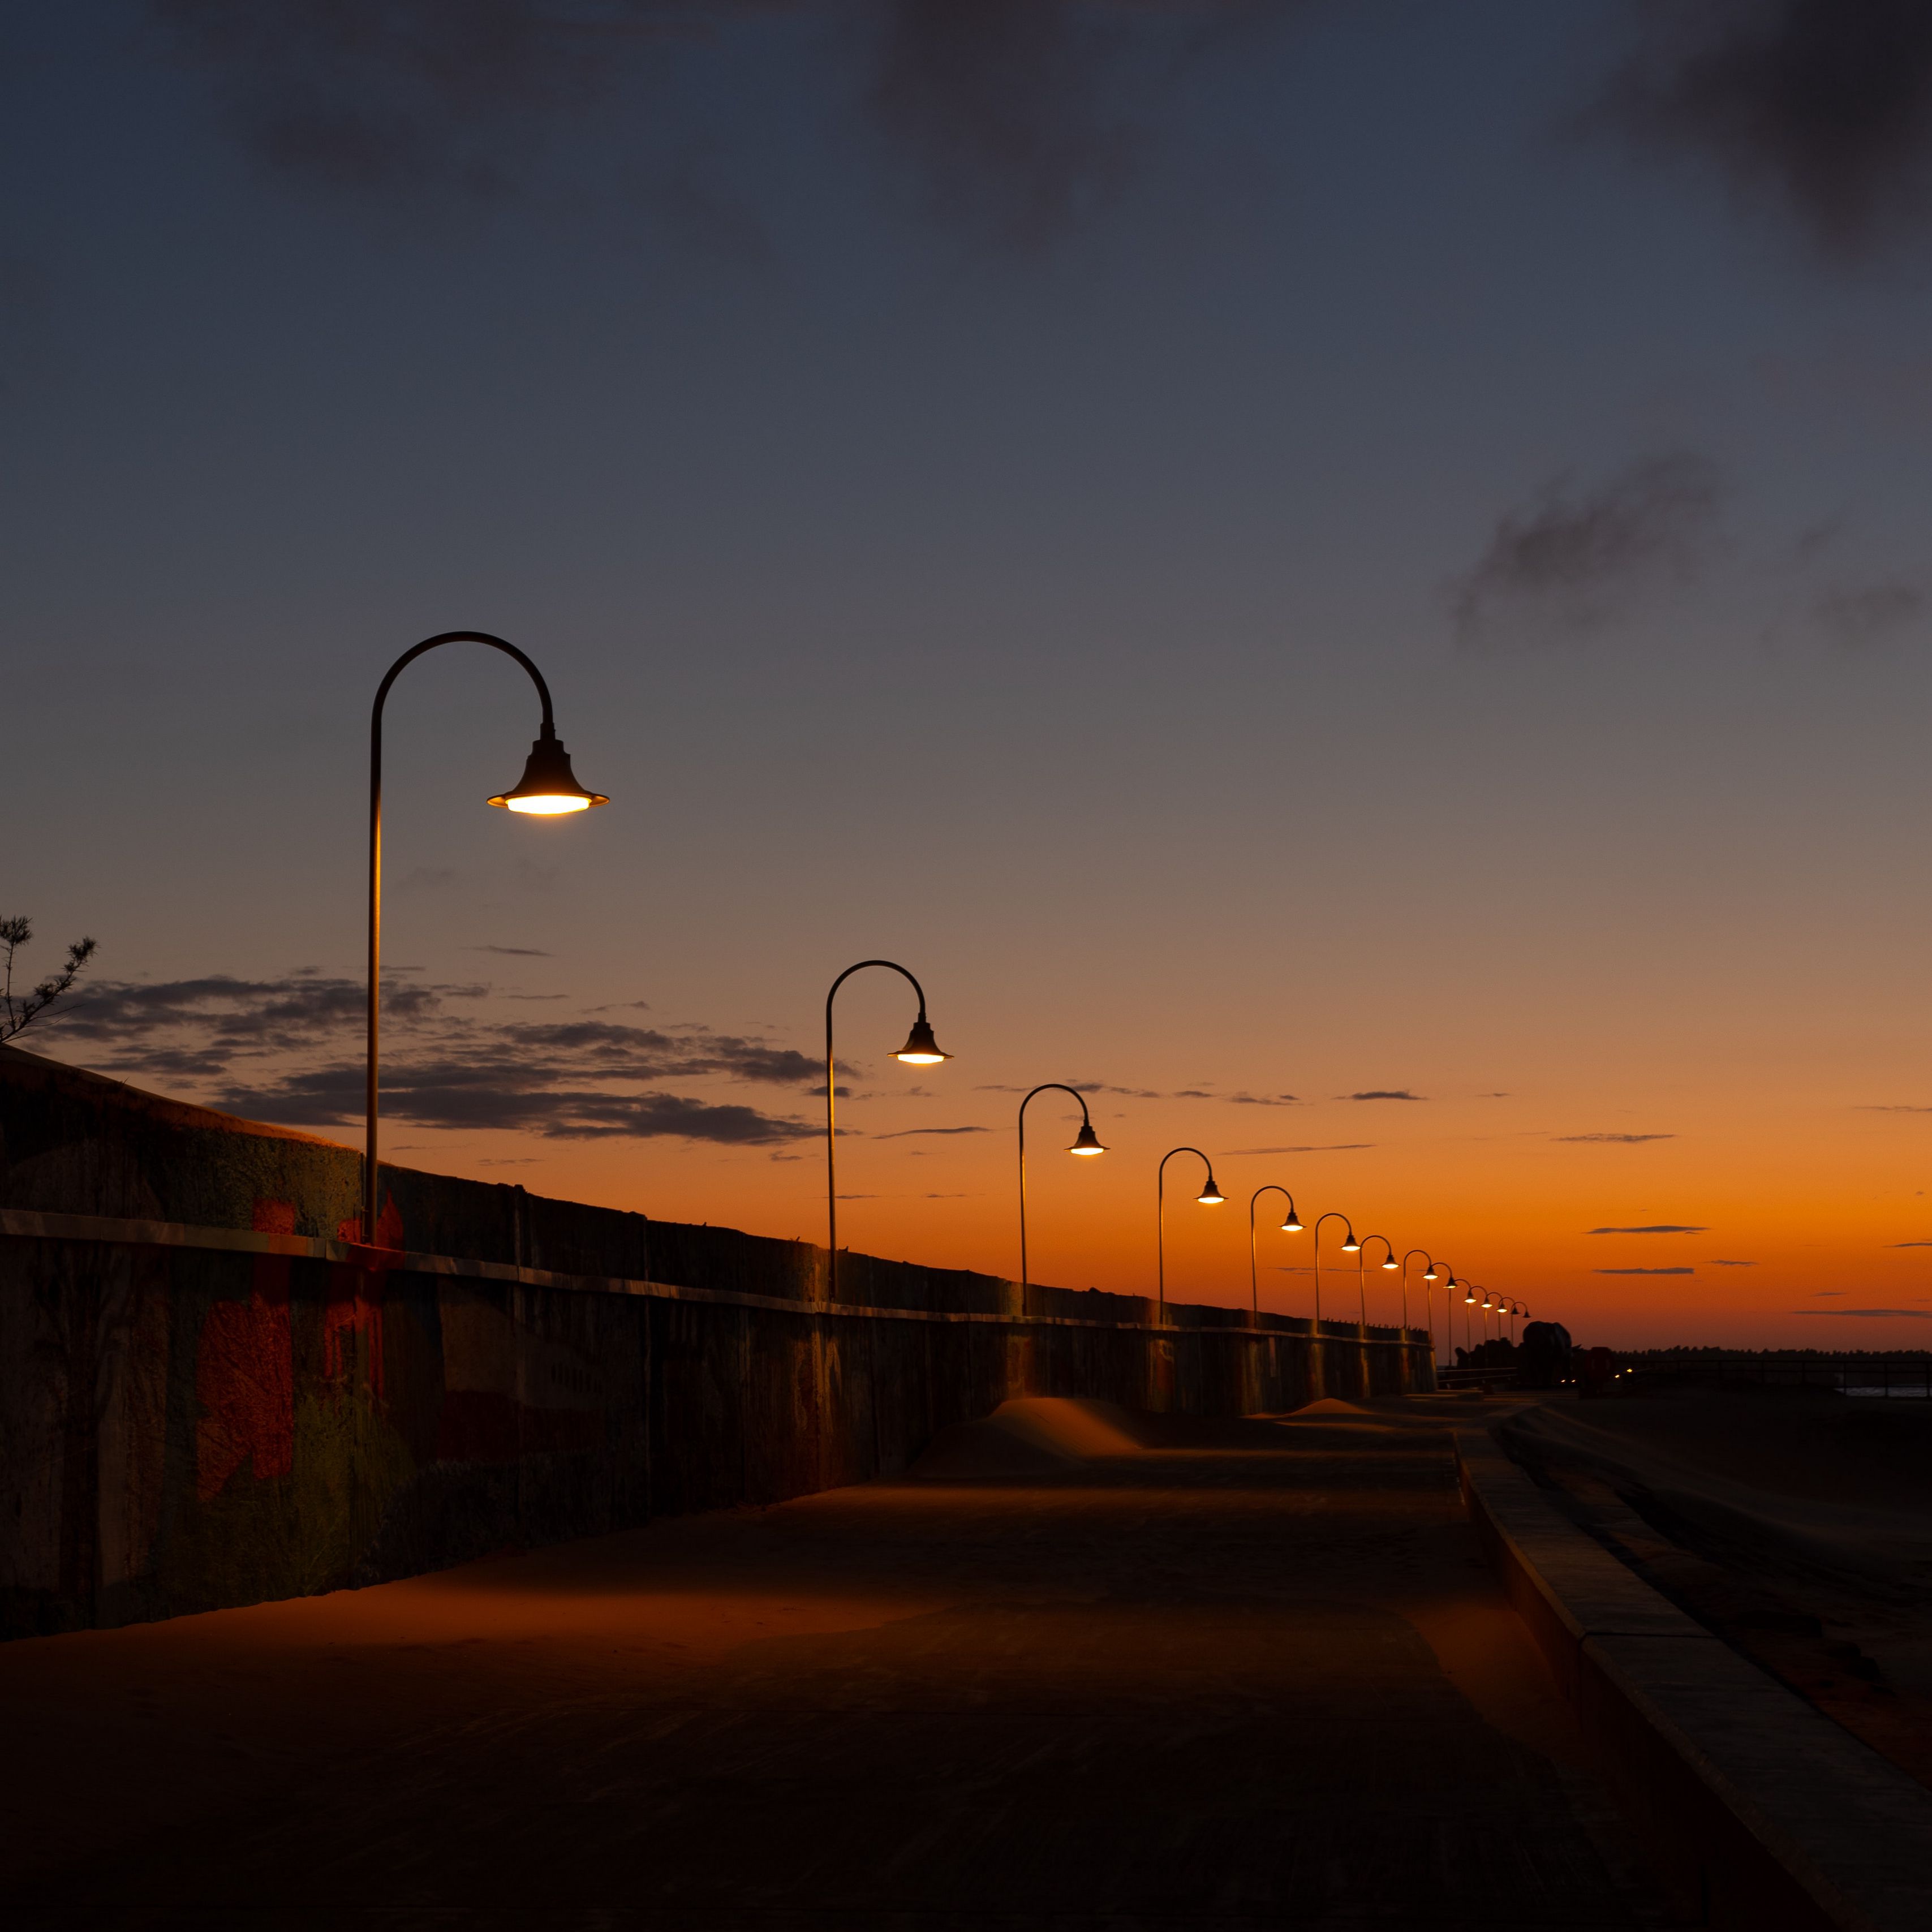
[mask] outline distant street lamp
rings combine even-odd
[[[517,786],[488,800],[488,804],[529,816],[560,816],[608,803],[608,796],[586,790],[576,781],[566,750],[556,736],[550,693],[538,668],[522,650],[499,638],[485,633],[460,631],[431,636],[406,651],[390,668],[376,692],[371,718],[368,919],[368,968],[364,1229],[365,1243],[376,1245],[379,1220],[379,1056],[383,715],[387,695],[398,676],[415,658],[440,646],[458,642],[478,643],[505,653],[520,664],[535,684],[541,703],[541,728]]]
[[[1370,1241],[1381,1241],[1384,1246],[1386,1259],[1379,1265],[1385,1270],[1392,1270],[1398,1267],[1392,1244],[1387,1237],[1377,1234],[1371,1234],[1363,1238],[1358,1253],[1358,1292],[1360,1300],[1360,1326],[1364,1333],[1368,1324],[1366,1320],[1365,1280],[1366,1247]]]
[[[1470,1308],[1476,1303],[1478,1290],[1475,1284],[1465,1282],[1464,1286],[1466,1350],[1473,1353],[1474,1346]],[[1452,1316],[1452,1342],[1453,1340],[1453,1319]]]
[[[936,1065],[952,1057],[939,1050],[927,1018],[925,996],[919,981],[908,969],[891,961],[871,958],[847,968],[831,984],[826,1000],[826,1142],[828,1197],[828,1299],[836,1300],[838,1266],[836,1219],[835,1096],[836,1083],[833,1045],[833,1000],[838,988],[854,973],[878,966],[898,972],[911,984],[918,999],[918,1011],[905,1045],[892,1056],[908,1065]]]
[[[1429,1329],[1432,1360],[1434,1354],[1434,1337],[1432,1328],[1432,1298],[1430,1286],[1437,1279],[1435,1262],[1422,1250],[1408,1250],[1401,1260],[1401,1296],[1402,1326],[1406,1337],[1408,1329],[1408,1320],[1406,1298],[1407,1267],[1409,1260],[1420,1255],[1428,1265],[1421,1279],[1425,1285],[1426,1322]]]
[[[1075,1088],[1064,1083],[1050,1082],[1036,1087],[1018,1103],[1018,1120],[1020,1238],[1022,1287],[1028,1284],[1028,1271],[1026,1216],[1027,1198],[1024,1123],[1027,1106],[1040,1091],[1059,1090],[1070,1094],[1079,1103],[1084,1119],[1075,1142],[1066,1150],[1070,1154],[1084,1156],[1097,1156],[1108,1150],[1097,1140],[1084,1096]]]
[[[1222,1204],[1225,1199],[1216,1184],[1209,1157],[1197,1148],[1184,1145],[1169,1150],[1162,1159],[1157,1171],[1157,1270],[1159,1320],[1163,1326],[1165,1321],[1164,1233],[1164,1175],[1166,1164],[1177,1154],[1192,1153],[1202,1160],[1208,1172],[1204,1191],[1196,1197],[1197,1204],[1211,1206]]]
[[[1258,1273],[1256,1256],[1256,1204],[1263,1195],[1274,1191],[1282,1193],[1288,1202],[1287,1214],[1280,1229],[1286,1234],[1300,1232],[1302,1228],[1291,1192],[1277,1184],[1269,1184],[1256,1190],[1250,1200],[1251,1303],[1255,1316],[1258,1316]]]
[[[1358,1252],[1360,1246],[1354,1234],[1349,1217],[1337,1211],[1330,1210],[1319,1216],[1311,1229],[1313,1244],[1312,1268],[1314,1282],[1314,1321],[1318,1331],[1320,1318],[1319,1239],[1321,1226],[1328,1218],[1342,1220],[1346,1233],[1342,1247],[1342,1252]]]

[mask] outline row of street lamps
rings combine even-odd
[[[550,694],[542,674],[526,653],[501,638],[480,632],[450,632],[428,638],[401,655],[378,687],[372,713],[369,842],[368,993],[364,1234],[372,1246],[378,1241],[380,980],[382,846],[382,728],[386,698],[399,674],[417,657],[448,643],[476,643],[515,659],[532,680],[541,704],[540,729],[518,784],[488,803],[527,815],[554,817],[575,814],[608,802],[608,796],[580,784],[555,728]],[[838,990],[854,974],[874,966],[899,973],[911,986],[919,1004],[906,1042],[893,1056],[908,1065],[937,1065],[950,1058],[935,1042],[921,983],[909,970],[895,962],[870,958],[848,968],[831,983],[826,1000],[826,1138],[829,1294],[836,1298],[838,1267],[836,1166],[836,1076],[832,1007]],[[1385,1252],[1379,1268],[1401,1275],[1402,1329],[1408,1328],[1408,1264],[1421,1258],[1427,1323],[1434,1347],[1432,1286],[1443,1277],[1426,1251],[1413,1248],[1397,1261],[1392,1243],[1378,1233],[1358,1239],[1348,1216],[1333,1210],[1317,1216],[1312,1226],[1313,1322],[1321,1322],[1320,1232],[1331,1219],[1343,1226],[1342,1252],[1357,1256],[1360,1320],[1366,1329],[1366,1248],[1380,1241]],[[1068,1154],[1084,1158],[1108,1152],[1095,1133],[1084,1098],[1075,1087],[1056,1082],[1043,1083],[1024,1095],[1018,1109],[1021,1281],[1028,1283],[1025,1118],[1028,1105],[1041,1092],[1063,1091],[1080,1105],[1082,1122]],[[1167,1163],[1178,1155],[1192,1155],[1203,1162],[1206,1184],[1194,1199],[1206,1207],[1224,1204],[1208,1156],[1197,1148],[1182,1145],[1163,1154],[1156,1171],[1157,1301],[1160,1322],[1165,1323],[1165,1176]],[[1446,1269],[1445,1307],[1453,1325],[1453,1290],[1464,1289],[1466,1342],[1469,1340],[1470,1310],[1480,1305],[1486,1340],[1492,1311],[1501,1327],[1528,1315],[1520,1303],[1460,1280]],[[1256,1190],[1250,1203],[1251,1310],[1259,1316],[1256,1208],[1263,1195],[1280,1192],[1288,1203],[1281,1233],[1303,1232],[1292,1192],[1275,1183]]]

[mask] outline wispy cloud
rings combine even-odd
[[[1688,1265],[1651,1268],[1606,1268],[1597,1269],[1595,1272],[1605,1275],[1633,1276],[1688,1276],[1694,1274],[1694,1268]]]
[[[1599,1226],[1587,1232],[1592,1235],[1632,1234],[1678,1234],[1700,1233],[1708,1231],[1706,1228],[1683,1224],[1649,1224],[1634,1226]]]
[[[1345,1095],[1336,1096],[1336,1099],[1359,1102],[1379,1101],[1421,1101],[1426,1098],[1408,1090],[1363,1090]]]
[[[1747,1268],[1760,1264],[1756,1261],[1747,1259],[1733,1259],[1712,1258],[1708,1264],[1730,1268]]]
[[[1855,1106],[1853,1111],[1873,1111],[1910,1114],[1922,1114],[1932,1113],[1932,1106],[1904,1103],[1867,1103]]]
[[[1231,1156],[1302,1154],[1330,1151],[1365,1150],[1378,1144],[1372,1143],[1347,1143],[1310,1145],[1239,1148],[1229,1150]]]
[[[984,1126],[960,1126],[918,1128],[897,1131],[874,1136],[881,1140],[923,1136],[954,1136],[987,1133],[995,1130]]]
[[[880,176],[940,225],[979,244],[1025,254],[1048,247],[1118,197],[1156,144],[1168,104],[1194,64],[1227,34],[1265,32],[1304,4],[1294,0],[148,0],[178,55],[211,75],[226,128],[266,172],[292,182],[363,200],[454,195],[482,203],[515,196],[538,173],[550,152],[603,106],[649,132],[687,66],[729,34],[816,21],[825,29],[814,39],[789,32],[782,52],[795,88],[880,144]],[[668,145],[635,193],[669,227],[737,256],[763,252],[757,218],[696,177],[688,158]],[[686,86],[686,107],[704,91]]]
[[[1834,650],[1843,652],[1876,651],[1912,630],[1925,611],[1924,593],[1914,585],[1896,580],[1854,586],[1838,586],[1827,589],[1814,602],[1811,620]]]
[[[1680,452],[1642,458],[1594,487],[1581,489],[1567,476],[1549,483],[1528,505],[1502,515],[1475,566],[1450,588],[1450,608],[1457,642],[1467,649],[1533,646],[1594,632],[1624,616],[1640,595],[1662,580],[1687,581],[1695,575],[1710,545],[1725,487],[1714,465],[1701,455]]]
[[[1230,1104],[1270,1106],[1292,1106],[1304,1104],[1295,1095],[1285,1093],[1272,1095],[1254,1095],[1243,1091],[1224,1096]]]
[[[1932,1240],[1915,1240],[1893,1244],[1886,1244],[1890,1248],[1900,1249],[1932,1246]]]
[[[1559,1143],[1575,1144],[1634,1144],[1676,1138],[1674,1134],[1655,1133],[1590,1132],[1552,1137]]]
[[[1642,28],[1636,48],[1608,89],[1598,118],[1637,143],[1711,165],[1736,191],[1790,215],[1826,256],[1850,260],[1867,256],[1925,217],[1932,167],[1932,11],[1919,0],[1678,0],[1635,10]]]
[[[1848,1308],[1838,1310],[1792,1310],[1793,1314],[1834,1317],[1874,1318],[1898,1318],[1932,1320],[1932,1310],[1920,1308]]]
[[[512,957],[546,958],[554,957],[551,953],[538,949],[485,944],[470,946],[465,950]]]

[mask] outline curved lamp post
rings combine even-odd
[[[1469,1309],[1476,1303],[1478,1290],[1476,1285],[1466,1282],[1462,1285],[1464,1289],[1466,1351],[1473,1353],[1474,1346],[1472,1326],[1472,1319]],[[1452,1315],[1452,1344],[1453,1341],[1453,1318]]]
[[[1192,1153],[1202,1160],[1208,1172],[1205,1187],[1196,1198],[1198,1204],[1221,1204],[1225,1199],[1216,1186],[1209,1157],[1197,1148],[1184,1145],[1171,1150],[1162,1157],[1157,1171],[1157,1268],[1159,1322],[1165,1324],[1164,1250],[1164,1175],[1166,1164],[1177,1154]]]
[[[368,1003],[365,1086],[365,1152],[364,1239],[371,1246],[376,1244],[379,1210],[379,1083],[382,723],[386,698],[394,681],[407,665],[434,648],[453,643],[476,643],[502,652],[521,665],[536,686],[541,704],[541,727],[518,785],[487,800],[490,805],[530,816],[561,816],[606,804],[608,796],[584,788],[574,778],[567,752],[556,735],[550,693],[538,668],[522,650],[499,638],[481,632],[460,631],[434,635],[415,645],[398,658],[381,681],[374,700],[371,717],[368,925]]]
[[[897,971],[910,983],[919,1000],[917,1015],[905,1043],[892,1057],[912,1065],[936,1065],[952,1057],[938,1049],[927,1018],[925,996],[918,980],[907,969],[892,961],[872,959],[858,962],[841,972],[829,988],[826,1004],[826,1132],[828,1203],[829,1298],[836,1300],[838,1261],[836,1226],[835,1080],[832,1016],[834,997],[844,981],[858,971],[874,966]]]
[[[1341,1250],[1345,1252],[1358,1252],[1360,1245],[1355,1238],[1348,1216],[1334,1210],[1320,1215],[1311,1228],[1313,1240],[1314,1321],[1318,1330],[1320,1320],[1319,1240],[1321,1227],[1328,1218],[1342,1220],[1346,1232]]]
[[[1036,1087],[1020,1102],[1018,1113],[1020,1240],[1022,1287],[1028,1282],[1026,1216],[1027,1200],[1024,1126],[1026,1109],[1031,1100],[1043,1090],[1060,1090],[1072,1095],[1081,1106],[1083,1120],[1075,1142],[1066,1150],[1071,1154],[1084,1156],[1100,1155],[1108,1150],[1099,1141],[1093,1129],[1085,1100],[1078,1090],[1064,1083],[1050,1082]]]
[[[1272,1192],[1281,1192],[1288,1202],[1287,1214],[1280,1230],[1286,1234],[1300,1232],[1302,1228],[1291,1192],[1277,1184],[1269,1184],[1256,1190],[1250,1200],[1251,1301],[1253,1312],[1258,1317],[1258,1270],[1256,1258],[1256,1204],[1262,1195]]]
[[[1365,1276],[1366,1244],[1371,1241],[1382,1241],[1385,1250],[1385,1260],[1379,1265],[1385,1270],[1394,1270],[1398,1266],[1391,1242],[1384,1235],[1372,1234],[1364,1237],[1358,1252],[1358,1291],[1360,1299],[1360,1327],[1365,1334],[1366,1326]]]
[[[1432,1298],[1430,1286],[1437,1279],[1435,1263],[1425,1251],[1418,1249],[1408,1251],[1401,1259],[1401,1309],[1403,1333],[1406,1335],[1408,1327],[1406,1294],[1408,1261],[1420,1255],[1425,1261],[1427,1268],[1421,1278],[1425,1284],[1426,1321],[1430,1327],[1432,1358],[1433,1354]]]

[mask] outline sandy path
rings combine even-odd
[[[1117,1454],[1029,1475],[869,1484],[762,1511],[687,1520],[380,1588],[0,1648],[0,1694],[9,1717],[0,1882],[40,1923],[335,1924],[781,1928],[1200,1926],[1594,1928],[1658,1922],[1621,1879],[1615,1833],[1535,1654],[1489,1578],[1460,1508],[1445,1435],[1412,1420],[1328,1415]]]

